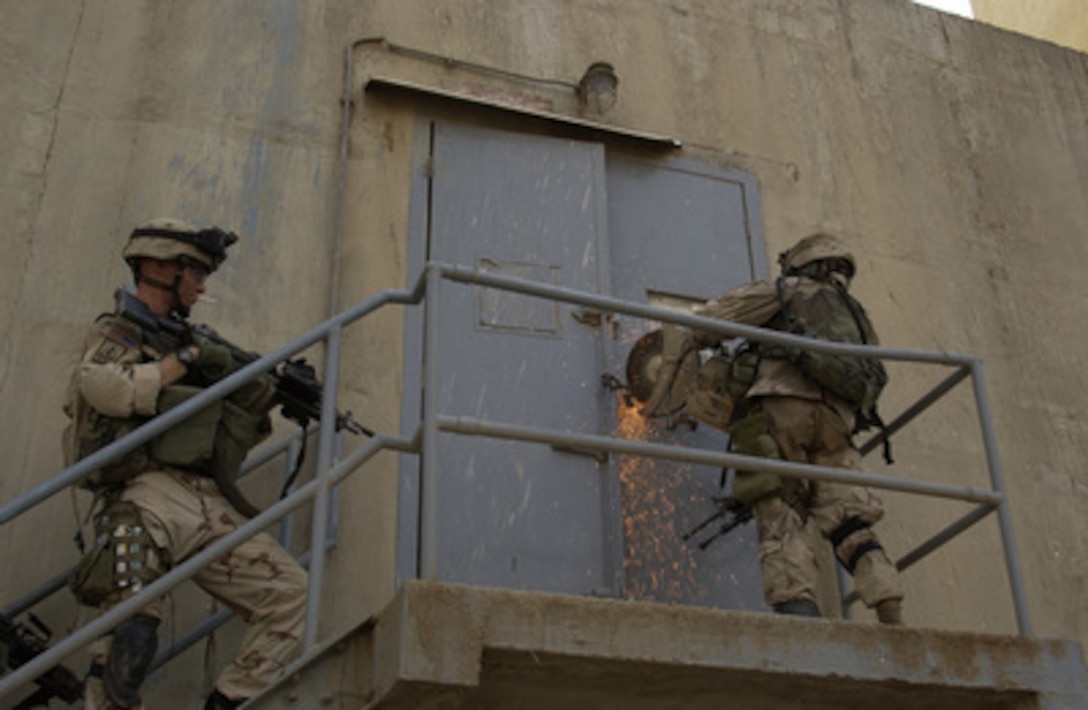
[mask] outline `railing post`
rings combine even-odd
[[[424,354],[423,433],[420,491],[421,501],[420,539],[420,578],[434,580],[437,576],[437,525],[438,503],[437,478],[439,375],[438,370],[440,293],[442,277],[440,266],[428,266],[424,307]]]
[[[972,381],[991,482],[992,490],[1000,494],[1001,499],[997,507],[997,515],[1005,553],[1007,573],[1019,629],[1021,635],[1032,636],[1033,632],[1021,576],[1021,571],[1004,480],[991,419],[989,403],[983,380],[981,360],[975,359],[971,365]]]
[[[316,644],[318,631],[325,562],[325,544],[331,495],[329,477],[332,461],[337,418],[336,397],[339,368],[342,325],[337,324],[330,328],[326,342],[326,361],[318,453],[314,477],[321,482],[316,492],[313,508],[310,551],[311,561],[309,573],[306,614],[306,625],[302,648],[307,649]]]

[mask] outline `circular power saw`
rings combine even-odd
[[[656,329],[642,336],[631,349],[626,360],[626,376],[629,391],[633,398],[643,405],[650,401],[658,387],[669,388],[652,412],[642,412],[647,416],[664,416],[677,413],[684,405],[690,380],[687,363],[682,362],[678,365],[667,363],[664,354],[664,339],[662,329]]]
[[[708,356],[705,362],[691,340],[682,331],[659,329],[650,332],[640,338],[631,349],[626,362],[627,387],[629,394],[643,406],[638,412],[645,417],[667,417],[671,427],[684,420],[691,426],[697,420],[727,432],[734,409],[734,402],[726,393],[725,385],[732,371],[729,358],[718,356]]]

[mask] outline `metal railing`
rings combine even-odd
[[[990,481],[990,490],[931,483],[871,473],[750,457],[738,454],[511,425],[465,417],[439,415],[423,418],[424,450],[435,446],[439,431],[563,445],[586,451],[610,452],[741,469],[756,468],[788,477],[837,482],[953,499],[977,504],[971,511],[937,533],[896,561],[897,569],[905,569],[993,512],[997,514],[1011,596],[1020,634],[1033,635],[1013,529],[982,370],[982,362],[978,357],[953,353],[833,343],[685,313],[501,275],[484,273],[460,266],[432,265],[428,273],[428,299],[438,299],[441,279],[496,288],[632,316],[696,328],[735,338],[835,354],[954,367],[954,371],[890,422],[885,429],[858,447],[866,454],[927,409],[967,377],[971,380]],[[437,462],[424,456],[422,477],[421,552],[423,576],[433,575],[437,567],[436,488]],[[425,380],[425,412],[437,412],[437,373],[432,365]],[[429,310],[426,328],[428,347],[440,346],[437,318]],[[848,604],[856,595],[848,594],[843,601]]]
[[[425,452],[436,451],[440,433],[490,437],[681,462],[766,470],[784,476],[845,483],[975,503],[974,509],[896,561],[903,570],[996,511],[1019,633],[1032,635],[1008,505],[979,358],[965,355],[823,342],[585,292],[439,263],[429,263],[412,290],[389,290],[370,297],[251,364],[30,491],[0,508],[0,526],[80,480],[105,463],[125,454],[245,384],[249,379],[324,339],[326,346],[325,382],[318,457],[313,479],[206,549],[172,569],[136,595],[115,606],[0,680],[0,699],[18,689],[190,577],[202,567],[306,503],[312,501],[312,531],[306,622],[302,656],[291,667],[298,668],[323,650],[316,636],[326,548],[324,540],[332,489],[379,452],[387,450],[421,454],[420,575],[425,578],[436,577],[439,461]],[[422,420],[411,436],[376,435],[339,461],[334,461],[333,442],[342,328],[385,306],[441,302],[446,281],[498,289],[650,320],[697,328],[722,335],[830,353],[955,367],[954,371],[859,448],[865,453],[908,424],[967,377],[971,379],[991,484],[989,489],[917,481],[872,473],[769,460],[719,451],[504,423],[438,412],[438,357],[425,358]],[[442,340],[436,307],[424,308],[424,334],[429,351],[440,352]],[[30,606],[20,604],[9,608],[21,611]]]
[[[76,485],[98,468],[128,453],[200,411],[209,404],[228,395],[262,373],[324,339],[326,346],[325,376],[317,458],[313,479],[212,545],[177,566],[133,596],[83,626],[58,643],[0,679],[0,699],[7,696],[143,608],[151,600],[160,597],[194,575],[200,569],[312,499],[312,524],[304,649],[312,649],[316,644],[325,557],[324,537],[330,514],[331,490],[350,473],[381,450],[418,451],[418,438],[408,439],[378,434],[333,466],[333,460],[341,334],[344,327],[385,306],[421,303],[424,293],[422,277],[412,291],[390,290],[373,296],[340,313],[283,346],[263,356],[176,407],[148,421],[128,435],[85,458],[58,475],[0,507],[0,525],[4,525],[71,485]],[[64,577],[57,577],[42,587],[63,585]],[[23,602],[11,608],[28,608]]]
[[[243,463],[238,478],[243,478],[262,466],[271,462],[281,455],[285,457],[287,470],[291,468],[291,462],[296,460],[297,452],[302,436],[309,436],[314,432],[312,430],[305,432],[297,432],[293,434],[262,445],[252,452]],[[70,567],[33,589],[22,597],[0,610],[7,618],[13,618],[27,611],[65,587],[73,568]],[[288,534],[281,525],[281,544],[285,544]]]

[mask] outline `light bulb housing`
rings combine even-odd
[[[615,106],[617,99],[618,77],[613,66],[606,62],[594,62],[588,68],[578,83],[577,88],[577,96],[582,107],[589,109],[599,114],[603,114]]]

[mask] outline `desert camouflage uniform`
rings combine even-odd
[[[278,678],[298,645],[304,626],[307,573],[270,535],[259,533],[200,571],[193,579],[203,589],[235,611],[250,625],[237,656],[220,674],[215,685],[226,697],[251,698]],[[165,467],[148,460],[143,472],[127,481],[119,497],[134,504],[158,551],[149,562],[164,572],[235,530],[246,521],[221,495],[214,481],[195,474]],[[85,344],[85,354],[73,374],[65,410],[74,419],[66,438],[66,453],[71,464],[77,456],[76,430],[81,414],[88,406],[109,417],[154,416],[162,384],[158,366],[115,316],[105,316],[95,323]],[[90,710],[115,707],[106,697],[100,680],[88,678],[85,706]],[[92,644],[92,662],[104,663],[112,637],[107,636]],[[162,617],[158,600],[140,612],[156,619]],[[106,607],[121,601],[125,595],[119,593]]]
[[[746,396],[750,404],[768,416],[770,433],[784,459],[796,462],[859,470],[861,456],[850,442],[855,419],[851,406],[805,377],[791,361],[779,358],[763,358]],[[896,569],[882,549],[863,550],[878,542],[870,527],[884,516],[882,501],[867,488],[836,483],[802,480],[808,496],[805,509],[823,538],[834,539],[837,533],[845,533],[834,547],[838,559],[848,565],[861,545],[862,552],[853,573],[860,598],[870,608],[885,600],[897,600],[903,597]],[[779,496],[770,497],[753,504],[759,535],[759,551],[766,602],[771,606],[798,599],[816,600],[818,572],[815,554],[806,540],[802,515]],[[708,303],[698,314],[748,325],[766,327],[780,311],[780,302],[774,281],[761,281],[741,286]],[[783,299],[788,300],[800,277],[782,277]],[[708,345],[721,336],[699,332],[697,339]],[[859,521],[863,526],[844,525],[848,521]]]

